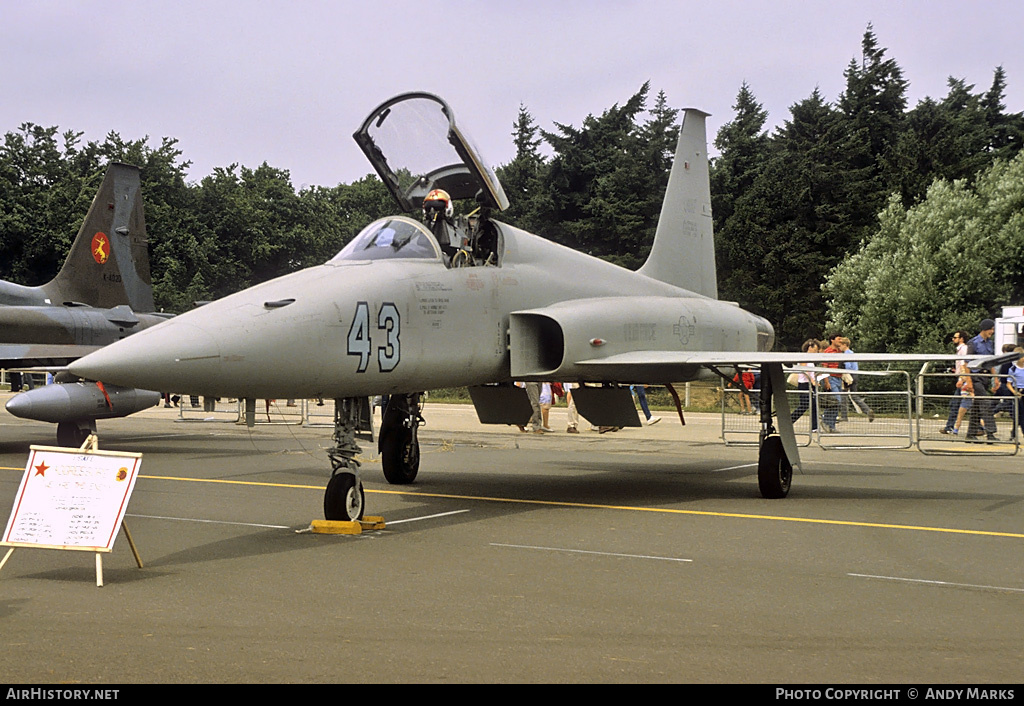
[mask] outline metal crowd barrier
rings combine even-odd
[[[894,388],[886,391],[848,391],[833,392],[824,389],[819,385],[817,392],[819,412],[823,419],[836,417],[835,432],[830,432],[824,423],[820,424],[816,439],[819,446],[824,449],[889,449],[910,448],[913,444],[913,407],[909,372],[898,370],[886,371],[859,371],[856,375],[862,380],[868,377],[883,378],[891,381],[886,387]]]
[[[195,396],[173,394],[172,399],[177,398],[178,414],[178,421],[187,422],[221,422],[238,423],[242,418],[240,401],[234,398],[228,399],[207,398]]]
[[[929,373],[927,364],[917,378],[917,447],[923,453],[933,455],[1016,455],[1019,450],[1021,436],[1018,398],[1013,395],[976,395],[967,399],[958,434],[944,433],[951,421],[954,427],[964,398],[956,386],[959,375],[951,373]],[[1007,376],[995,376],[1001,380],[1001,388],[1008,391]],[[975,429],[982,431],[978,437],[968,437],[968,432]],[[983,427],[985,420],[993,422],[995,427],[990,430]],[[993,441],[988,435],[990,431],[996,437]],[[983,375],[987,380],[993,376]],[[940,393],[934,390],[945,390]]]
[[[912,401],[909,374],[904,371],[859,371],[858,376],[880,376],[903,380],[889,386],[903,388],[893,391],[870,392],[852,391],[833,392],[815,388],[805,391],[788,387],[787,396],[791,412],[803,409],[803,413],[793,424],[798,445],[807,446],[816,442],[822,449],[856,449],[910,448],[913,444]],[[753,445],[758,443],[760,431],[759,390],[749,391],[752,414],[745,413],[741,390],[726,386],[721,385],[722,438],[726,445]],[[833,410],[836,416],[835,433],[828,431],[823,421],[827,412],[830,417]],[[811,410],[816,409],[818,419],[815,425]],[[785,369],[786,376],[800,369]]]
[[[759,445],[760,431],[760,389],[753,389],[748,392],[750,404],[750,414],[744,409],[746,405],[740,402],[743,391],[730,387],[724,387],[724,381],[720,387],[722,427],[721,437],[726,445]],[[798,446],[809,446],[812,441],[810,414],[805,414],[793,425]],[[800,402],[801,392],[790,388],[786,393],[791,410],[795,410]]]
[[[265,400],[256,400],[256,424],[300,424],[307,427],[334,427],[334,400],[330,398],[314,399],[278,400],[271,400],[269,406]],[[197,397],[194,405],[189,395],[179,395],[179,421],[210,421],[241,422],[244,417],[244,401],[240,399],[216,399],[212,408],[207,398]],[[373,399],[373,409],[378,410],[380,397]]]
[[[305,421],[305,414],[306,408],[304,400],[298,399],[287,400],[283,399],[276,400],[256,400],[255,425],[302,425]]]
[[[334,400],[329,398],[327,399],[308,399],[302,401],[305,409],[305,419],[304,426],[309,427],[334,427]]]
[[[334,399],[321,399],[269,400],[256,400],[255,421],[257,425],[279,424],[300,425],[308,427],[334,427]],[[241,423],[244,419],[244,400],[234,398],[218,399],[212,403],[206,398],[196,398],[194,407],[189,395],[181,395],[179,402],[179,421],[202,422],[222,422]]]

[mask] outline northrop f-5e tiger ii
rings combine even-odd
[[[759,488],[765,497],[785,497],[798,459],[785,393],[782,364],[831,359],[831,354],[772,353],[774,330],[768,321],[717,297],[704,112],[687,109],[652,250],[646,263],[635,272],[575,251],[501,222],[495,217],[510,204],[500,184],[442,99],[429,93],[407,93],[382,103],[353,135],[404,213],[370,223],[329,262],[246,289],[115,343],[72,364],[70,370],[81,377],[135,387],[246,399],[246,421],[253,422],[256,399],[314,397],[335,399],[334,446],[328,452],[333,470],[323,501],[327,519],[358,519],[364,512],[355,434],[365,420],[367,395],[388,395],[378,437],[384,475],[390,483],[411,483],[418,473],[422,391],[442,387],[469,386],[481,422],[524,423],[524,397],[511,382],[551,380],[585,383],[573,391],[582,415],[595,424],[640,425],[625,383],[667,384],[714,376],[714,366],[762,365],[762,439],[759,461]],[[451,199],[475,199],[478,209],[467,217],[452,218]],[[892,360],[892,355],[839,355],[840,360]]]

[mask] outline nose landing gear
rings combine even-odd
[[[369,406],[366,398],[341,398],[335,400],[334,429],[333,439],[336,445],[327,451],[332,467],[332,476],[326,488],[324,499],[324,512],[326,520],[353,521],[362,519],[365,501],[363,487],[359,477],[360,462],[356,458],[361,452],[361,448],[356,440],[356,433],[369,422]]]

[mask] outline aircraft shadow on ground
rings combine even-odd
[[[1005,494],[972,491],[963,484],[949,490],[886,485],[872,485],[855,481],[877,479],[883,483],[899,483],[904,474],[897,471],[849,469],[796,472],[789,498],[776,501],[763,500],[758,489],[756,464],[746,463],[720,471],[714,469],[722,463],[697,460],[681,461],[630,460],[617,458],[609,461],[584,461],[562,460],[541,462],[552,472],[528,475],[503,473],[499,470],[452,474],[426,470],[409,489],[415,491],[464,494],[468,496],[509,497],[557,502],[660,507],[711,500],[751,500],[779,507],[779,511],[792,510],[792,505],[802,500],[828,499],[843,500],[920,500],[989,501],[999,503],[1024,502],[1024,494]],[[963,480],[966,485],[971,481],[968,475]]]
[[[0,455],[13,455],[27,460],[31,445],[52,445],[56,442],[49,438],[45,439],[28,440],[22,439],[15,441],[0,441]]]
[[[33,579],[57,582],[95,584],[96,576],[92,558],[89,557],[90,566],[71,566],[19,575],[19,579]],[[133,566],[129,568],[109,568],[104,565],[103,574],[104,585],[111,584],[125,584],[156,579],[171,575],[165,571],[151,570],[148,565],[143,569]],[[0,618],[4,614],[0,608]],[[5,566],[5,571],[10,568]],[[11,562],[16,561],[12,557]]]
[[[314,536],[306,534],[297,534],[293,528],[284,529],[265,529],[178,550],[153,559],[147,563],[147,567],[170,567],[179,565],[238,558],[275,555],[287,552],[309,550],[318,540],[335,541],[348,538],[334,535]]]

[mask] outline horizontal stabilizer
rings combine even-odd
[[[968,367],[972,370],[989,370],[1010,362],[1014,362],[1020,359],[1021,354],[1017,352],[1011,352],[993,356],[988,356],[973,360],[968,363]]]
[[[990,361],[992,356],[959,356],[951,354],[935,354],[929,353],[911,354],[863,353],[816,353],[735,351],[636,351],[608,357],[579,361],[576,365],[591,366],[630,364],[638,365],[655,364],[701,365],[730,365],[778,363],[785,365],[793,365],[809,362],[819,363],[870,362],[882,363],[895,362],[916,362],[966,360]]]

